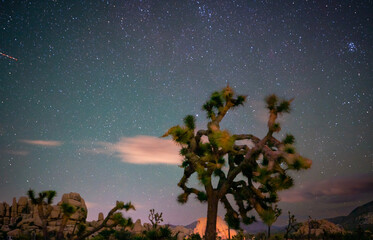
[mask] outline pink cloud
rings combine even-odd
[[[300,191],[289,190],[284,193],[282,191],[280,194],[280,198],[282,202],[284,202],[293,203],[306,201],[307,199],[306,197],[302,195]]]
[[[59,146],[63,144],[61,141],[44,140],[30,140],[24,139],[19,141],[27,144],[36,145],[42,146],[51,147]]]
[[[328,202],[332,202],[351,201],[360,196],[364,194],[373,194],[373,176],[367,175],[359,175],[357,176],[347,177],[341,178],[339,177],[320,181],[316,182],[310,182],[303,185],[301,189],[293,189],[286,191],[280,193],[281,201],[293,203],[294,202],[301,202],[316,199],[323,199]]]
[[[135,136],[137,137],[125,138],[121,138],[119,142],[115,143],[99,142],[97,148],[90,149],[84,151],[97,154],[106,154],[115,156],[120,158],[122,162],[130,163],[135,164],[166,164],[177,165],[181,163],[182,158],[179,154],[180,147],[173,142],[172,140],[168,139],[163,139],[155,137],[149,136]]]

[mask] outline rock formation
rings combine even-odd
[[[177,240],[182,240],[187,236],[193,233],[193,230],[186,228],[183,226],[177,226],[171,229],[172,230],[172,234],[175,235],[177,234]]]
[[[5,203],[0,202],[0,231],[6,232],[8,236],[17,237],[22,233],[27,234],[37,234],[41,233],[41,228],[42,224],[37,212],[37,207],[32,206],[31,202],[26,196],[21,196],[17,203],[16,198],[13,198],[12,207]],[[71,217],[65,230],[65,234],[71,232],[77,222],[86,219],[87,208],[84,199],[77,193],[70,193],[62,195],[62,200],[56,205],[51,206],[53,209],[48,219],[48,231],[58,231],[62,219],[61,204],[64,202],[71,204],[79,210]],[[15,230],[10,231],[11,229]]]
[[[320,235],[326,233],[332,234],[339,233],[345,233],[344,229],[326,220],[311,220],[313,221],[310,221],[314,223],[310,230],[311,235],[319,236]],[[309,231],[309,226],[308,222],[306,222],[302,224],[302,225],[295,234],[296,235],[301,235],[305,236],[308,235]]]
[[[18,199],[13,198],[11,206],[4,202],[0,202],[0,231],[5,232],[7,236],[11,236],[13,238],[17,238],[22,234],[33,236],[38,234],[42,234],[42,223],[40,218],[39,218],[37,206],[33,206],[28,198],[28,197],[23,196]],[[62,195],[61,201],[56,204],[58,205],[52,205],[52,210],[49,216],[47,223],[48,232],[52,232],[57,233],[62,223],[63,213],[60,206],[64,203],[67,203],[75,207],[78,210],[73,214],[72,214],[64,230],[64,235],[71,234],[77,231],[77,225],[81,222],[85,221],[87,216],[87,207],[83,198],[77,193],[68,193]],[[145,231],[152,229],[152,225],[148,223],[141,224],[141,220],[137,220],[134,224],[132,228],[128,227],[125,229],[135,234],[141,234]],[[170,227],[173,235],[177,235],[177,239],[180,240],[193,233],[193,230],[180,226],[176,226],[174,227]],[[218,218],[217,229],[219,231],[218,235],[224,239],[228,238],[228,228],[224,221],[220,218]],[[97,221],[86,222],[87,229],[88,231],[101,224],[104,220],[104,213],[99,213]],[[205,229],[206,219],[199,220],[199,224],[194,231],[195,233],[199,232],[202,237]],[[231,237],[237,233],[233,230],[231,230]],[[113,230],[121,230],[121,227],[117,226]],[[157,228],[163,227],[160,224]]]
[[[235,230],[231,229],[229,230],[227,224],[226,223],[221,217],[217,217],[217,221],[216,226],[217,237],[219,237],[222,239],[229,239],[229,232],[230,230],[230,236],[231,238],[236,235],[237,235],[237,232]],[[197,225],[193,231],[196,235],[198,233],[202,238],[205,234],[205,233],[207,218],[199,218],[198,221]]]

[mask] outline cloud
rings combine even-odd
[[[26,156],[30,153],[28,151],[14,150],[3,150],[5,151],[1,151],[4,152],[6,154],[20,156]]]
[[[30,140],[24,139],[22,140],[18,140],[21,142],[28,144],[42,146],[49,147],[53,147],[60,146],[64,143],[60,141],[56,141],[48,140],[50,141],[42,140]]]
[[[155,137],[149,136],[135,136],[137,137],[125,138],[121,138],[119,142],[115,143],[98,142],[96,147],[84,151],[96,154],[103,154],[112,155],[121,159],[122,162],[130,163],[135,164],[164,164],[177,165],[181,163],[182,158],[179,154],[180,147],[175,144],[172,140],[168,139],[163,139]]]
[[[300,202],[317,199],[322,199],[326,202],[334,202],[332,203],[353,201],[365,194],[373,194],[373,176],[369,175],[359,175],[357,176],[340,178],[336,178],[315,182],[305,184],[301,189],[294,189],[280,193],[282,202],[287,202],[291,203],[296,202]]]
[[[100,206],[100,204],[93,202],[85,201],[86,207],[89,208],[96,208]]]

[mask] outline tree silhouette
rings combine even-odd
[[[57,234],[57,240],[60,240],[64,238],[63,233],[64,230],[66,226],[68,221],[70,218],[77,210],[75,207],[68,203],[62,203],[61,208],[63,214],[62,219],[62,221],[59,230]]]
[[[292,232],[293,232],[297,231],[299,227],[299,223],[297,223],[297,221],[294,215],[289,212],[291,211],[288,211],[288,224],[286,228],[286,231],[284,237],[286,239],[288,239],[291,233]]]
[[[56,191],[51,190],[47,191],[40,192],[36,198],[35,196],[35,192],[31,189],[29,190],[28,190],[27,194],[31,201],[32,205],[37,206],[38,214],[38,215],[41,220],[44,240],[47,240],[48,238],[47,221],[50,214],[53,209],[51,205],[53,201],[53,199],[56,195]]]
[[[97,232],[103,228],[105,227],[110,228],[114,227],[119,225],[123,227],[130,226],[133,224],[131,218],[124,218],[121,212],[117,212],[121,210],[129,211],[130,209],[135,210],[134,204],[133,206],[131,202],[125,204],[123,203],[125,202],[117,201],[115,207],[111,209],[106,217],[101,224],[97,226],[91,230],[80,234],[74,239],[78,240],[82,240]]]
[[[271,227],[274,222],[276,222],[277,218],[281,215],[282,211],[282,210],[278,208],[277,203],[273,208],[271,207],[272,210],[270,211],[266,211],[262,214],[260,216],[264,223],[268,226],[267,233],[267,239],[270,239],[271,231]]]
[[[281,141],[276,139],[273,135],[281,130],[280,124],[277,122],[277,118],[284,113],[290,112],[290,104],[292,100],[281,100],[275,95],[269,96],[265,99],[269,113],[267,133],[262,139],[251,134],[231,134],[226,130],[220,129],[220,124],[228,111],[235,109],[245,102],[246,96],[235,96],[233,90],[228,86],[221,91],[213,93],[208,101],[202,107],[207,113],[208,121],[206,130],[196,130],[195,118],[189,115],[184,118],[184,126],[173,126],[162,137],[172,136],[173,140],[182,146],[180,153],[184,158],[181,165],[184,169],[184,173],[178,185],[184,192],[178,196],[179,203],[186,203],[190,194],[195,194],[198,200],[202,202],[207,202],[207,221],[205,235],[206,240],[216,240],[216,221],[219,201],[223,203],[226,210],[225,220],[231,228],[238,229],[241,221],[246,224],[250,224],[256,219],[252,216],[247,216],[250,210],[255,209],[260,216],[273,211],[272,204],[279,201],[277,191],[290,188],[293,184],[293,179],[287,175],[288,170],[308,169],[311,165],[312,161],[297,154],[293,145],[294,139],[293,135],[288,135]],[[188,179],[195,173],[197,174],[199,182],[202,183],[203,189],[199,189],[187,186]],[[232,199],[236,203],[238,211],[231,205]],[[227,162],[228,169],[223,169]],[[203,142],[203,137],[209,140]],[[228,198],[229,194],[233,198]]]
[[[162,211],[160,214],[153,209],[150,209],[150,213],[148,217],[148,218],[152,224],[153,229],[156,229],[159,223],[163,222]]]
[[[76,220],[73,228],[72,233],[68,233],[69,239],[72,239],[75,235],[75,231],[78,226],[78,231],[77,235],[79,236],[83,234],[86,227],[84,224],[86,221],[87,216],[87,212],[84,208],[80,207],[78,207],[77,210],[78,211],[80,212],[78,219]]]

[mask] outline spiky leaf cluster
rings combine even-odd
[[[44,191],[38,193],[38,197],[35,197],[35,194],[33,190],[31,189],[29,190],[28,190],[27,194],[30,199],[32,203],[32,204],[37,205],[44,204],[48,205],[52,204],[53,200],[56,195],[56,191],[52,190]]]
[[[77,211],[77,209],[72,205],[68,203],[65,203],[65,202],[61,204],[61,207],[63,214],[69,217]]]
[[[277,214],[272,205],[279,201],[278,191],[290,188],[294,184],[294,180],[288,175],[288,171],[306,169],[310,167],[312,162],[297,153],[294,145],[295,141],[294,137],[288,133],[282,141],[276,139],[273,134],[280,131],[281,127],[277,121],[279,115],[290,112],[290,104],[292,100],[281,100],[275,95],[269,96],[265,99],[269,113],[268,126],[268,132],[262,139],[251,134],[232,134],[225,130],[220,128],[220,124],[228,111],[242,105],[245,100],[245,96],[236,96],[232,88],[228,86],[221,91],[213,93],[210,98],[203,106],[209,120],[206,130],[195,130],[195,118],[188,115],[184,120],[184,126],[177,126],[170,128],[164,136],[172,136],[173,140],[182,146],[180,153],[184,159],[181,165],[184,169],[184,175],[177,185],[184,190],[178,197],[179,203],[187,203],[190,194],[195,194],[198,200],[204,202],[211,198],[215,198],[222,202],[226,210],[225,220],[233,228],[238,228],[241,221],[248,225],[256,219],[249,212],[254,209],[258,212],[259,216],[270,219]],[[199,189],[187,186],[188,180],[195,173],[203,189]],[[248,140],[253,144],[242,144],[241,140]],[[218,185],[212,184],[214,177]]]

